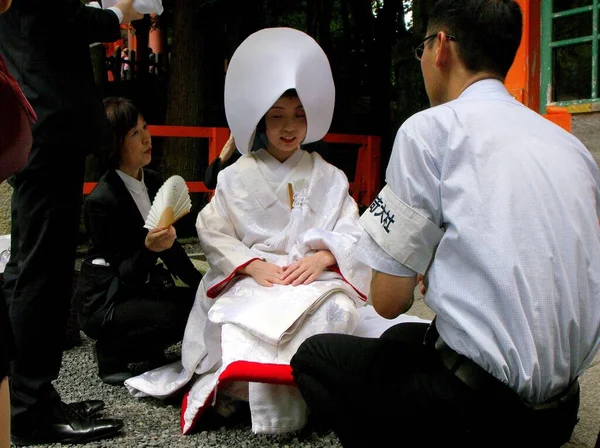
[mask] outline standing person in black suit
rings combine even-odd
[[[23,95],[18,85],[6,68],[3,58],[0,56],[0,109],[0,183],[16,171],[24,166],[32,143],[31,124],[35,119],[35,113]],[[8,448],[10,444],[10,405],[8,387],[9,362],[14,358],[14,348],[13,335],[7,306],[0,287],[0,448]],[[0,0],[0,15],[11,5],[5,0]]]
[[[99,399],[66,405],[51,383],[58,377],[62,356],[62,347],[71,292],[81,202],[85,155],[103,142],[105,135],[105,115],[94,81],[89,49],[89,43],[116,41],[120,35],[120,25],[143,17],[133,9],[133,0],[120,0],[112,9],[106,10],[85,7],[79,0],[20,0],[8,11],[0,16],[0,52],[39,118],[32,127],[33,141],[27,164],[15,177],[12,202],[11,257],[4,273],[5,280],[4,289],[15,340],[16,356],[11,365],[11,406],[12,442],[16,445],[64,442],[73,443],[99,439],[116,434],[124,423],[119,420],[90,418],[105,406]],[[62,43],[72,42],[70,53],[64,52]]]
[[[164,349],[182,340],[188,317],[202,276],[177,240],[174,226],[160,227],[149,231],[143,227],[151,207],[151,201],[163,183],[157,172],[145,168],[151,161],[152,141],[143,117],[131,101],[124,98],[111,97],[103,100],[113,137],[113,143],[107,157],[108,169],[85,201],[84,209],[85,225],[92,242],[89,254],[82,267],[76,295],[83,332],[96,340],[95,351],[100,379],[107,384],[120,385],[132,375],[126,364],[141,361],[164,362]],[[172,275],[177,276],[189,286],[175,286]],[[163,264],[157,264],[159,257]]]
[[[26,162],[32,141],[31,124],[35,119],[35,114],[18,85],[7,69],[4,59],[0,56],[0,110],[0,183],[16,171],[22,168]],[[8,376],[9,372],[9,362],[14,358],[14,350],[13,335],[7,306],[0,287],[0,448],[10,448],[10,408]],[[0,14],[6,12],[11,5],[11,0],[0,0]]]

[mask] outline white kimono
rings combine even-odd
[[[207,404],[213,403],[219,381],[232,378],[230,367],[236,366],[235,380],[250,381],[247,390],[252,418],[252,428],[255,433],[279,433],[301,429],[306,421],[306,406],[293,382],[289,361],[301,343],[309,336],[320,333],[353,333],[358,323],[358,307],[363,305],[369,291],[371,269],[349,255],[361,232],[357,205],[348,193],[348,180],[343,172],[325,161],[317,154],[298,150],[282,164],[264,150],[242,156],[235,164],[220,173],[215,198],[199,213],[196,224],[200,242],[210,267],[200,285],[187,325],[182,347],[182,362],[158,369],[127,380],[126,385],[134,396],[166,397],[192,380],[193,384],[184,401],[182,416],[183,433],[189,432]],[[338,264],[324,273],[310,285],[262,287],[252,277],[236,274],[237,270],[257,259],[284,266],[314,253],[322,248],[331,251]],[[291,211],[288,184],[292,184],[294,205]]]

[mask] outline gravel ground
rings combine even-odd
[[[124,387],[109,386],[101,382],[97,375],[97,367],[93,357],[93,341],[81,333],[82,344],[64,352],[61,372],[55,384],[63,400],[68,403],[88,399],[103,399],[107,405],[102,415],[108,418],[124,419],[125,426],[121,434],[113,438],[86,444],[72,445],[76,447],[179,447],[256,448],[335,448],[342,447],[334,433],[316,428],[311,422],[300,432],[274,436],[256,435],[252,433],[248,409],[243,409],[229,419],[224,419],[207,412],[196,426],[194,433],[189,435],[182,435],[180,425],[181,396],[173,397],[166,401],[150,398],[137,399],[132,397]],[[201,250],[195,238],[184,240],[180,240],[188,254],[200,254]],[[167,358],[173,358],[180,356],[180,344],[167,349]],[[77,270],[88,248],[82,246],[79,250],[79,257],[76,264]],[[206,263],[197,259],[194,262],[201,271],[206,271]],[[143,364],[132,367],[140,373],[148,369]],[[71,445],[51,444],[37,446],[56,447],[63,447]]]
[[[125,388],[106,385],[99,380],[96,373],[96,366],[92,355],[93,341],[82,334],[82,344],[64,353],[61,373],[55,384],[64,402],[72,402],[87,399],[102,399],[107,403],[103,416],[124,419],[125,426],[121,434],[115,438],[74,446],[81,447],[180,447],[255,448],[336,448],[341,446],[336,436],[330,432],[313,431],[311,423],[301,432],[275,436],[256,435],[252,433],[248,413],[243,410],[229,421],[207,414],[199,422],[193,434],[182,436],[180,428],[180,410],[181,396],[168,401],[151,398],[136,399],[130,396]],[[179,346],[175,346],[167,351],[168,358],[179,356]],[[41,446],[54,447],[64,447],[69,445],[52,444]]]
[[[269,448],[340,448],[341,444],[335,435],[310,422],[303,431],[278,436],[252,435],[249,416],[246,409],[228,420],[220,419],[207,412],[197,425],[193,434],[182,436],[179,423],[180,419],[181,397],[174,397],[168,401],[162,401],[152,398],[136,399],[130,396],[125,388],[104,385],[97,376],[97,369],[92,354],[93,342],[82,333],[82,344],[64,353],[61,373],[55,384],[65,403],[89,399],[102,399],[107,403],[103,416],[124,419],[125,426],[121,434],[114,438],[82,445],[71,445],[75,447],[164,447]],[[591,367],[581,380],[582,396],[580,411],[580,421],[576,427],[573,437],[563,448],[593,448],[598,432],[600,389],[600,353]],[[195,238],[180,240],[192,258],[198,269],[204,272],[208,265],[202,260],[201,249]],[[416,290],[416,299],[410,314],[427,319],[433,318],[433,314],[424,303],[421,294]],[[180,346],[175,346],[167,351],[167,357],[174,358],[180,356]],[[146,370],[143,365],[135,366],[140,372]],[[80,247],[80,257],[85,255],[86,249]],[[45,447],[59,447],[68,445],[52,444]],[[81,257],[76,264],[80,266]]]

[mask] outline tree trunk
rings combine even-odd
[[[327,56],[333,71],[337,66],[334,60],[334,54],[330,28],[331,26],[333,7],[333,0],[315,0],[307,2],[306,11],[306,32],[317,41]]]
[[[380,10],[376,19],[374,45],[371,50],[370,55],[370,70],[373,89],[371,103],[371,122],[376,135],[380,135],[385,138],[389,133],[389,126],[391,83],[391,64],[392,48],[395,42],[396,36],[396,25],[399,13],[403,19],[403,13],[401,13],[402,2],[398,1],[387,1]]]
[[[396,41],[397,20],[404,20],[404,16],[401,1],[386,1],[378,13],[375,26],[375,44],[371,50],[370,64],[370,77],[373,88],[371,98],[370,120],[374,134],[382,137],[382,171],[387,165],[393,140],[390,121],[391,111],[391,83],[392,49]]]
[[[413,0],[413,34],[416,40],[424,38],[427,31],[427,24],[430,11],[437,0]]]
[[[136,60],[131,62],[135,62],[131,68],[135,67],[136,79],[143,85],[148,84],[149,70],[148,50],[149,46],[149,37],[151,22],[149,15],[145,15],[143,19],[132,22],[135,29],[136,49]]]
[[[332,66],[336,66],[334,59],[333,47],[331,33],[331,26],[333,6],[333,0],[322,0],[321,2],[319,14],[317,40],[328,57]]]
[[[375,87],[371,78],[372,74],[370,60],[374,47],[374,20],[371,3],[363,0],[346,0],[343,7],[347,9],[352,29],[351,39],[349,43],[351,54],[350,60],[341,62],[346,64],[347,91],[352,93],[344,100],[348,102],[346,108],[355,112],[343,118],[344,121],[348,120],[352,125],[353,132],[364,134],[374,134],[373,124],[369,115],[370,103],[372,92]],[[358,119],[352,116],[357,115]]]
[[[223,40],[223,28],[213,6],[201,7],[199,0],[178,0],[173,10],[173,50],[170,67],[166,121],[167,125],[208,126],[223,125],[222,114],[224,74],[224,53],[220,44]],[[165,141],[163,153],[163,172],[165,176],[176,174],[181,175],[185,180],[201,181],[208,162],[207,141],[203,139],[187,138],[170,138]]]
[[[226,22],[226,53],[229,60],[239,45],[250,35],[264,27],[265,13],[264,0],[246,0],[240,3],[233,9],[225,14]]]

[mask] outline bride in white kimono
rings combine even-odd
[[[321,139],[328,130],[333,113],[334,87],[328,60],[319,45],[305,33],[290,28],[272,28],[253,33],[236,51],[228,69],[225,86],[225,104],[227,119],[242,157],[219,174],[215,196],[199,214],[196,223],[199,239],[210,267],[200,285],[184,336],[181,362],[129,379],[125,384],[133,395],[166,397],[190,382],[191,387],[184,400],[182,415],[183,432],[188,433],[207,406],[219,400],[222,392],[249,400],[254,433],[279,433],[298,430],[306,424],[307,406],[293,383],[289,362],[299,345],[309,336],[319,333],[353,333],[358,322],[358,309],[367,299],[371,270],[349,255],[361,232],[357,205],[348,192],[348,179],[341,170],[326,162],[317,154],[303,151],[299,145]],[[265,131],[268,143],[263,150],[248,152],[258,125],[259,132]],[[236,387],[223,388],[227,382]]]

